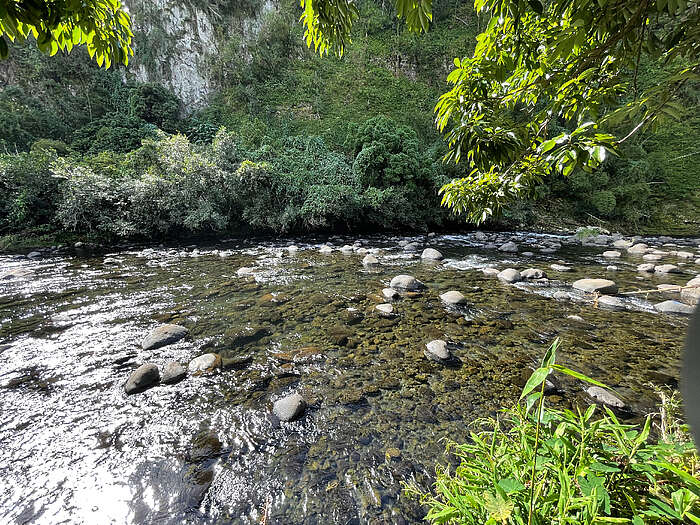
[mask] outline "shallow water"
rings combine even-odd
[[[567,285],[581,277],[614,278],[622,291],[654,287],[660,283],[684,284],[699,268],[689,260],[680,275],[640,276],[634,269],[641,259],[627,256],[613,262],[599,256],[605,248],[564,245],[558,253],[528,257],[485,249],[469,235],[406,238],[439,249],[447,259],[431,264],[401,250],[396,237],[334,239],[335,247],[358,241],[367,248],[381,248],[379,270],[364,270],[360,254],[318,253],[322,239],[295,239],[299,253],[277,257],[287,242],[251,241],[210,246],[135,249],[94,257],[55,256],[32,261],[15,257],[0,257],[0,270],[24,268],[32,275],[0,282],[0,397],[3,415],[0,431],[0,523],[257,523],[265,513],[269,524],[417,523],[423,515],[419,505],[401,496],[401,481],[414,480],[428,488],[436,463],[445,462],[443,438],[466,440],[469,423],[517,400],[524,370],[535,365],[556,335],[563,339],[559,362],[600,379],[618,390],[638,415],[654,408],[655,400],[649,384],[675,384],[687,318],[655,313],[645,298],[627,300],[629,311],[600,310]],[[126,396],[122,387],[130,372],[144,362],[188,361],[204,352],[220,352],[227,367],[218,373]],[[429,288],[395,303],[396,319],[381,318],[374,309],[391,277],[403,273],[414,275]],[[506,285],[478,270],[487,266],[545,269],[550,283]],[[139,343],[150,330],[164,321],[182,324],[190,330],[189,336],[176,344],[145,352]],[[301,391],[309,405],[301,420],[282,424],[269,414],[272,401],[291,391]],[[457,361],[448,367],[428,361],[423,354],[425,343],[438,337],[450,341]],[[579,383],[562,379],[553,402],[564,407],[583,399]],[[452,288],[467,295],[469,306],[458,309],[443,306],[437,295]],[[575,273],[556,273],[548,267],[558,261],[575,266]],[[534,244],[565,239],[532,235],[517,240]],[[571,293],[568,302],[550,297],[560,289]],[[255,267],[253,276],[237,276],[239,267]],[[609,263],[620,267],[616,272],[605,271]],[[586,322],[566,318],[575,313]]]

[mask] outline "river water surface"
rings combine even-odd
[[[600,247],[580,247],[554,236],[518,235],[521,252],[530,246],[535,255],[507,254],[489,249],[469,234],[426,238],[373,237],[333,239],[334,249],[346,244],[380,249],[378,269],[364,269],[361,253],[319,253],[322,239],[233,242],[207,246],[138,248],[87,257],[59,255],[34,259],[0,256],[1,271],[25,269],[28,275],[0,281],[0,523],[256,523],[303,524],[418,523],[424,514],[420,506],[401,495],[401,481],[414,481],[429,488],[436,464],[446,462],[442,438],[466,440],[470,422],[516,401],[526,374],[557,335],[563,342],[558,361],[614,386],[637,415],[653,409],[656,401],[649,383],[674,385],[679,375],[678,362],[688,318],[655,313],[650,303],[666,297],[626,299],[627,311],[600,310],[569,284],[582,277],[612,277],[623,291],[687,282],[700,268],[689,260],[680,273],[662,277],[637,274],[639,259],[624,255],[609,272]],[[225,366],[220,372],[126,396],[123,386],[130,373],[143,362],[188,361],[208,351],[221,354]],[[382,318],[374,308],[392,276],[411,273],[428,287],[394,303],[396,318]],[[189,337],[156,350],[142,351],[140,342],[151,329],[165,322],[187,326]],[[505,284],[479,271],[485,267],[544,268],[549,282]],[[309,404],[302,418],[288,424],[271,417],[271,402],[292,391],[300,392]],[[447,339],[457,360],[450,367],[431,362],[422,354],[427,341]],[[552,402],[566,407],[582,399],[582,385],[562,379]],[[458,309],[443,305],[437,295],[449,290],[461,291],[470,303]],[[418,255],[426,245],[440,250],[446,258],[439,263],[422,263]],[[398,244],[404,239],[420,243],[417,253],[406,253]],[[548,266],[559,261],[575,267],[572,273],[557,273]],[[537,249],[561,241],[564,245],[557,253],[543,254]],[[562,289],[570,295],[568,301],[551,298]],[[293,242],[301,249],[291,255],[283,249]],[[237,275],[240,267],[253,267],[252,275]]]

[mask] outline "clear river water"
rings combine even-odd
[[[200,246],[132,247],[101,254],[46,254],[40,259],[0,255],[0,272],[15,271],[14,277],[0,280],[0,523],[74,524],[145,523],[391,524],[419,523],[424,512],[418,503],[402,496],[402,480],[430,487],[436,465],[446,463],[443,438],[466,440],[473,419],[490,415],[516,401],[524,380],[556,336],[563,339],[558,361],[613,386],[630,406],[630,419],[654,409],[656,401],[651,384],[675,386],[679,375],[679,360],[688,317],[656,313],[651,304],[669,298],[660,295],[624,297],[625,310],[607,310],[569,285],[582,277],[612,278],[622,291],[653,288],[662,283],[684,284],[700,270],[693,260],[666,259],[680,266],[677,274],[640,274],[636,269],[642,257],[625,254],[612,261],[601,256],[606,246],[582,246],[568,237],[515,233],[519,253],[502,253],[471,234],[408,237],[387,236],[240,240]],[[209,351],[222,355],[223,367],[214,374],[189,377],[174,385],[161,385],[127,397],[123,383],[140,363],[186,362]],[[412,274],[428,287],[393,302],[395,317],[383,317],[375,308],[391,278],[399,274]],[[161,323],[183,324],[189,331],[187,338],[155,350],[142,350],[141,340]],[[480,271],[484,267],[542,268],[549,280],[508,285]],[[300,392],[308,405],[300,420],[282,423],[270,414],[273,401],[290,392]],[[587,402],[581,383],[561,378],[550,401],[558,407]],[[425,344],[435,338],[449,341],[455,360],[448,366],[425,359]],[[469,303],[458,307],[444,305],[437,295],[449,290],[462,291]],[[423,247],[440,249],[445,258],[438,262],[421,262]],[[379,267],[366,269],[361,263],[366,248],[377,252]],[[681,240],[682,247],[697,253],[697,241]],[[550,269],[552,263],[571,265],[572,273]],[[330,241],[334,253],[320,253],[319,246]],[[402,248],[408,240],[419,244],[415,253]],[[502,234],[495,241],[507,241],[512,235]]]

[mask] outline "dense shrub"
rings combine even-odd
[[[132,89],[129,98],[129,115],[154,125],[160,129],[168,132],[172,132],[176,130],[178,125],[179,101],[171,92],[159,84],[149,83],[139,84]]]
[[[153,136],[157,128],[141,119],[121,113],[113,113],[93,121],[75,131],[70,145],[77,150],[85,153],[94,154],[104,151],[129,152],[139,147],[143,139]]]

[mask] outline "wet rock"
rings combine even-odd
[[[377,266],[379,265],[379,261],[374,255],[368,254],[363,258],[362,262],[363,266],[368,267],[372,267]]]
[[[615,282],[607,279],[580,279],[571,284],[575,289],[589,293],[597,292],[603,294],[616,294],[618,289]]]
[[[422,289],[425,285],[414,277],[409,275],[402,274],[395,277],[391,280],[390,284],[390,288],[410,291],[416,291]]]
[[[607,251],[603,252],[602,256],[606,258],[617,258],[621,257],[621,252],[613,250],[609,250],[611,251]]]
[[[515,283],[521,280],[521,275],[519,271],[513,268],[507,268],[498,273],[497,277],[502,281],[509,283]]]
[[[654,309],[658,311],[663,313],[667,313],[689,315],[693,314],[694,310],[694,307],[675,300],[668,300],[655,304],[654,305]]]
[[[681,292],[681,301],[692,306],[698,305],[700,302],[700,288],[696,287],[695,288],[683,289]]]
[[[539,279],[546,278],[546,274],[543,270],[536,268],[529,268],[520,272],[520,278],[530,280],[533,279]]]
[[[233,347],[241,347],[251,343],[256,342],[268,336],[273,335],[269,328],[250,325],[248,325],[242,328],[226,331],[225,335],[231,339],[230,345]]]
[[[534,253],[529,251],[525,251],[527,252],[522,252],[521,255],[526,257],[530,257],[534,256]]]
[[[427,358],[436,362],[442,363],[450,359],[450,353],[447,347],[447,343],[443,340],[434,340],[426,344],[426,348],[424,351],[424,353]]]
[[[287,422],[292,421],[300,417],[304,412],[306,405],[302,396],[297,393],[293,393],[274,402],[273,407],[273,414],[281,421]]]
[[[477,241],[485,241],[489,238],[488,237],[484,232],[480,231],[477,231],[473,233],[473,239]]]
[[[354,250],[353,246],[348,245],[344,245],[344,246],[340,248],[341,253],[345,254],[346,255],[351,254],[355,251]]]
[[[5,280],[16,279],[20,278],[27,277],[34,273],[30,270],[21,268],[12,269],[7,271],[0,274],[0,280]]]
[[[489,276],[496,276],[499,274],[499,270],[495,268],[484,268],[481,270],[484,275]]]
[[[687,282],[685,286],[688,287],[692,287],[696,288],[700,287],[700,276],[698,276],[691,279]]]
[[[604,404],[614,408],[622,409],[626,407],[626,404],[619,398],[611,392],[599,386],[590,386],[585,391],[592,399],[598,403]]]
[[[572,272],[573,268],[569,266],[558,264],[554,264],[550,265],[551,269],[556,271],[559,272]]]
[[[287,247],[286,250],[291,254],[298,252],[299,250],[298,246],[294,245],[291,245]]]
[[[319,248],[319,252],[325,254],[329,254],[333,252],[333,248],[327,245],[324,245]]]
[[[448,304],[453,305],[459,305],[467,303],[467,299],[463,294],[458,291],[449,291],[444,293],[439,296],[442,301]]]
[[[679,295],[681,291],[681,287],[679,285],[665,284],[661,284],[657,285],[657,289],[658,289],[669,295]]]
[[[443,259],[443,257],[442,253],[435,249],[431,248],[426,248],[422,253],[421,255],[421,259],[428,260],[439,260]]]
[[[663,264],[665,265],[661,265],[655,266],[654,272],[658,274],[679,273],[681,273],[680,272],[677,266],[672,264]]]
[[[685,251],[679,251],[674,254],[678,257],[685,259],[693,259],[695,258],[695,254]]]
[[[557,291],[553,293],[552,297],[557,300],[569,300],[570,297],[568,293],[564,291]]]
[[[105,257],[103,260],[103,264],[106,265],[117,265],[121,263],[122,262],[118,259],[111,257]]]
[[[42,257],[42,253],[37,251],[34,251],[27,254],[27,258],[32,259],[38,259]]]
[[[661,260],[662,259],[662,255],[650,253],[649,253],[642,256],[642,259],[649,262],[657,262]]]
[[[344,326],[337,325],[330,328],[329,331],[328,336],[332,344],[339,346],[345,346],[348,342],[352,332]]]
[[[198,375],[211,373],[220,367],[222,362],[220,355],[213,353],[208,353],[192,359],[188,365],[188,372],[191,374],[198,374]]]
[[[633,245],[627,249],[628,253],[634,254],[638,254],[640,255],[646,253],[648,249],[649,248],[647,244],[643,243],[638,243]]]
[[[180,325],[170,324],[164,324],[156,328],[147,335],[142,342],[142,348],[145,350],[151,350],[175,343],[185,337],[188,333],[188,329]]]
[[[412,242],[407,244],[403,247],[403,251],[408,252],[417,252],[420,247],[419,243],[414,242]]]
[[[509,241],[499,246],[498,250],[503,252],[514,253],[518,251],[518,247],[514,242],[510,241]]]
[[[280,294],[267,293],[262,296],[258,301],[258,305],[262,306],[266,306],[270,307],[280,305],[287,302],[287,296]]]
[[[158,383],[160,378],[159,371],[157,365],[151,363],[147,363],[140,366],[131,373],[124,387],[126,394],[134,394],[142,392]]]
[[[383,297],[388,300],[395,300],[400,298],[400,295],[398,291],[392,288],[383,288],[382,293]]]
[[[652,263],[644,263],[637,266],[637,271],[645,273],[653,273],[656,266]]]
[[[613,265],[609,265],[607,266],[606,267],[606,271],[617,271],[619,268],[617,266]]]
[[[161,383],[167,384],[171,384],[176,383],[180,381],[186,377],[187,371],[179,362],[171,361],[165,364],[161,378]]]
[[[255,268],[251,267],[242,267],[237,270],[237,276],[249,276],[254,274]]]
[[[543,248],[538,251],[543,254],[551,254],[556,253],[557,249],[555,248]]]
[[[388,303],[381,303],[383,304],[376,305],[375,308],[379,313],[381,315],[384,317],[392,317],[396,314],[394,314],[394,309],[392,305]]]
[[[613,310],[623,310],[626,308],[624,302],[620,298],[613,296],[607,295],[603,295],[597,298],[597,304],[602,307]]]
[[[626,240],[622,239],[617,240],[613,242],[613,247],[617,248],[626,249],[627,249],[634,245],[633,241]]]
[[[577,315],[568,315],[567,318],[568,319],[579,322],[585,322],[585,320],[581,317]]]

